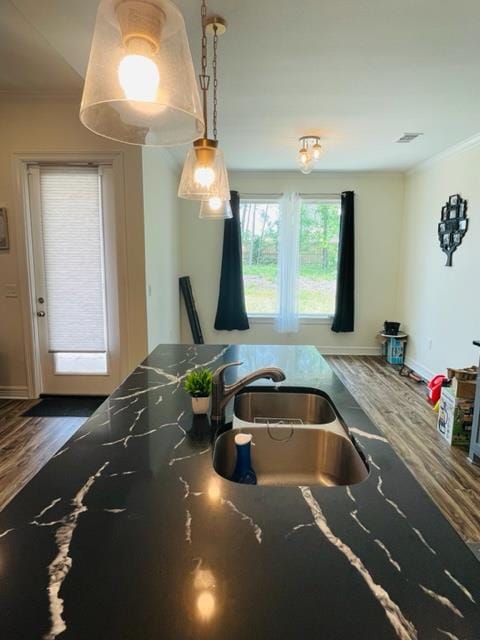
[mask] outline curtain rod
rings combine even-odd
[[[282,197],[285,193],[240,193],[240,198],[247,199],[278,199]],[[302,198],[306,199],[309,198],[319,198],[317,199],[326,198],[340,198],[342,193],[306,193],[300,192],[298,195]]]

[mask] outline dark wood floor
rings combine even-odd
[[[85,422],[86,418],[56,417],[24,417],[20,415],[39,401],[37,400],[20,401],[16,400],[0,400],[0,511],[63,445],[78,428]]]
[[[389,365],[380,357],[340,356],[328,356],[327,360],[365,412],[384,434],[421,484],[465,541],[469,543],[480,543],[480,467],[470,464],[467,460],[465,450],[450,446],[436,431],[436,415],[425,398],[425,386],[399,376],[398,369]]]

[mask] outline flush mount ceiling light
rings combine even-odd
[[[322,150],[320,143],[320,137],[316,136],[303,136],[299,138],[300,148],[298,152],[298,162],[301,172],[305,174],[310,174],[315,164],[317,163],[321,156]]]
[[[203,130],[204,126],[201,104],[183,18],[176,6],[169,0],[101,0],[98,10],[80,111],[80,119],[85,126],[96,134],[126,143],[142,145],[167,146],[187,143],[197,138]]]
[[[178,196],[185,199],[198,200],[202,202],[200,217],[205,218],[209,217],[219,219],[231,216],[231,211],[227,205],[230,199],[230,188],[223,153],[218,147],[217,128],[217,98],[218,80],[217,75],[218,39],[226,30],[226,22],[218,16],[207,18],[206,1],[202,0],[201,10],[202,26],[202,69],[199,77],[203,100],[203,111],[205,127],[203,137],[193,142],[193,148],[189,150],[183,169],[178,192]],[[213,34],[213,139],[208,136],[208,117],[207,108],[210,77],[207,73],[207,34]]]

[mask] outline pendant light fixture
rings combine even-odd
[[[301,172],[306,175],[311,173],[315,164],[317,163],[321,156],[322,148],[320,144],[320,137],[316,136],[304,136],[299,138],[300,148],[298,154],[298,162]]]
[[[226,21],[219,17],[207,18],[206,0],[202,0],[201,10],[202,26],[202,62],[201,73],[199,77],[203,100],[203,112],[205,125],[203,137],[193,142],[193,148],[189,150],[183,169],[178,192],[178,196],[182,198],[202,201],[200,217],[220,219],[231,216],[231,211],[227,205],[230,199],[230,188],[223,153],[218,147],[217,126],[217,96],[218,82],[217,75],[218,37],[226,31]],[[213,139],[208,136],[208,117],[207,108],[210,77],[207,73],[207,33],[213,33],[213,74],[214,78],[213,99]]]
[[[81,122],[96,134],[130,144],[164,146],[183,144],[196,139],[204,129],[203,114],[183,18],[177,7],[169,0],[101,0],[98,10],[80,111]]]

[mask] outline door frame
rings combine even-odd
[[[108,164],[112,165],[115,203],[115,235],[117,260],[119,347],[119,358],[120,380],[128,374],[128,331],[127,320],[128,298],[127,257],[127,233],[124,182],[125,171],[124,152],[111,152],[107,153],[91,152],[72,153],[54,152],[26,152],[13,154],[13,175],[16,181],[14,192],[16,197],[15,206],[18,213],[16,228],[16,235],[19,281],[25,283],[25,287],[21,286],[18,293],[22,319],[27,379],[28,397],[37,399],[41,392],[41,374],[39,348],[39,338],[37,330],[33,249],[31,234],[31,217],[29,201],[27,173],[29,163],[89,163]]]

